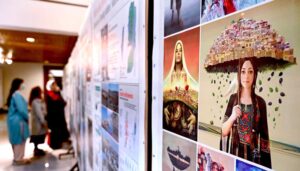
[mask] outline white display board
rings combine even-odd
[[[77,42],[65,70],[64,81],[66,85],[64,93],[68,100],[68,112],[70,115],[70,124],[72,128],[72,138],[78,160],[79,170],[130,170],[134,171],[146,169],[145,158],[146,158],[145,133],[145,103],[146,99],[145,95],[146,89],[145,64],[145,46],[146,42],[145,37],[145,2],[141,2],[136,0],[117,0],[111,1],[107,0],[91,1],[85,22],[81,29]]]

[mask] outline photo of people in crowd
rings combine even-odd
[[[269,0],[202,0],[201,5],[202,5],[201,14],[201,23],[203,23],[214,20],[216,19],[243,9],[259,4],[266,1],[271,1]]]
[[[233,157],[203,145],[198,144],[198,148],[197,167],[197,171],[230,171],[234,170],[234,159]]]

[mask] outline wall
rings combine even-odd
[[[0,66],[0,69],[2,69],[3,75],[3,100],[3,104],[0,104],[2,106],[6,103],[6,99],[8,95],[12,80],[17,77],[20,78],[24,79],[25,87],[26,85],[25,89],[22,94],[23,94],[26,100],[29,98],[30,91],[32,87],[37,86],[43,87],[43,64],[35,63],[14,63],[11,65],[4,65]]]

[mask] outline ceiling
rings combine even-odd
[[[12,56],[13,62],[34,62],[43,63],[46,65],[62,65],[66,64],[77,39],[77,36],[80,31],[81,26],[85,19],[86,12],[88,11],[88,7],[90,3],[90,0],[10,0],[8,1],[0,0],[0,48],[4,50],[3,54],[6,55],[9,51],[13,51]],[[27,36],[35,38],[35,42],[31,43],[26,41]]]
[[[43,63],[47,65],[56,64],[66,64],[78,37],[73,35],[68,35],[44,33],[32,32],[28,31],[12,30],[0,29],[0,46],[3,50],[3,54],[7,54],[9,50],[12,50],[13,52],[12,58],[14,62],[34,62]],[[31,43],[26,41],[26,37],[31,37],[35,39],[35,42]]]
[[[62,4],[71,5],[77,6],[86,7],[89,5],[90,1],[91,0],[37,0],[35,1],[40,1],[49,2]]]

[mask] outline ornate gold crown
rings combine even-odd
[[[193,110],[197,110],[198,108],[198,92],[194,90],[191,89],[187,90],[177,89],[179,90],[174,90],[168,89],[170,90],[164,90],[164,94],[163,99],[164,103],[166,103],[170,101],[180,101],[184,103],[188,106],[192,108]]]

